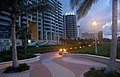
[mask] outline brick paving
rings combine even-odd
[[[72,56],[71,61],[71,62],[63,60],[64,59],[67,57],[63,57],[54,52],[55,53],[50,53],[42,54],[39,61],[36,62],[31,64],[30,65],[32,69],[31,69],[29,77],[83,77],[83,73],[89,70],[90,67],[91,69],[91,65],[88,64],[86,65],[82,63],[80,63],[81,62],[85,61],[86,60],[86,62],[91,62],[95,63],[94,62],[89,60],[80,58],[78,60],[78,58],[75,60]],[[75,62],[76,61],[78,61],[79,63]]]
[[[41,55],[40,61],[36,62],[32,64],[31,65],[32,71],[31,69],[30,76],[31,77],[52,77],[52,75],[50,71],[49,71],[47,67],[44,66],[41,62],[46,59],[47,59],[49,54],[50,57],[50,54],[46,53],[48,54],[43,55]]]
[[[56,63],[52,60],[54,60],[54,58],[49,58],[41,62],[51,71],[49,72],[51,72],[53,77],[75,77],[75,76],[74,72],[73,72],[65,67],[61,65]]]
[[[80,64],[82,65],[78,64],[77,64],[66,62],[62,60],[60,59],[62,58],[56,58],[58,59],[54,59],[54,63],[55,62],[67,68],[73,72],[75,73],[75,77],[79,77],[82,76],[83,73],[87,71],[90,67],[91,66],[84,65]]]
[[[51,60],[52,62],[56,63],[61,66],[64,67],[69,70],[73,72],[75,76],[76,77],[83,77],[83,73],[89,70],[92,66],[91,65],[79,64],[73,62],[73,63],[62,60],[62,58],[65,58],[63,57],[62,57],[59,55],[55,53],[46,53],[48,54],[43,54],[41,57],[41,61],[34,63],[30,66],[32,66],[32,68],[34,68],[31,72],[30,77],[62,77],[60,76],[56,76],[58,75],[53,76],[51,73],[51,72],[54,73],[52,70],[54,70],[52,68],[48,69],[50,67],[49,62],[50,64],[50,60],[49,59],[47,66],[48,64],[48,67],[41,63],[45,61],[43,60],[46,60],[47,63],[47,60],[46,59],[55,58]],[[78,59],[77,57],[76,61],[77,59],[81,61],[85,61],[86,60],[86,62],[93,62],[93,63],[95,62],[90,60],[80,58]],[[60,69],[58,69],[54,72],[58,71],[58,73]],[[55,68],[57,67],[56,65]],[[70,73],[65,73],[68,74]],[[73,57],[72,59],[74,59]],[[61,74],[62,76],[62,73]]]
[[[52,75],[50,71],[42,64],[41,65],[38,61],[37,63],[31,65],[32,69],[30,73],[30,77],[52,77]]]

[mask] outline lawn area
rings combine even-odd
[[[98,46],[98,54],[97,55],[109,57],[110,53],[110,45],[111,47],[110,42],[105,42],[99,45]],[[72,54],[73,53],[84,54],[91,54],[95,55],[95,47],[93,46],[89,46],[91,47],[87,47],[76,49],[70,50]],[[118,43],[117,52],[117,58],[119,58],[120,60],[120,43]]]
[[[81,46],[77,45],[78,46],[72,45],[72,49],[70,49],[71,47],[71,45],[59,45],[45,46],[38,46],[40,47],[33,46],[27,47],[29,48],[25,51],[22,47],[17,47],[18,57],[19,60],[24,59],[35,57],[35,55],[33,54],[40,53],[41,54],[51,52],[57,51],[61,48],[66,48],[68,52],[72,53],[85,54],[91,54],[95,55],[95,49],[94,45],[91,45],[90,48],[87,44],[83,46],[86,46],[81,48],[79,47]],[[109,57],[110,53],[110,42],[105,42],[103,43],[98,45],[98,54],[97,55]],[[11,50],[7,51],[0,52],[0,62],[11,61],[12,60],[12,56],[10,55],[12,55]],[[120,43],[118,43],[117,55],[117,59],[118,57],[120,60]]]

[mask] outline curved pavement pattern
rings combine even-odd
[[[92,61],[87,61],[83,60],[85,61],[81,60],[83,61],[79,60],[76,60],[70,57],[64,57],[66,58],[62,58],[62,60],[67,62],[72,63],[78,64],[87,65],[93,67],[104,67],[102,68],[106,67],[106,65],[102,63],[93,61],[91,60]]]
[[[47,59],[43,61],[42,60],[43,65],[44,65],[49,69],[53,76],[54,77],[75,77],[74,73],[68,69],[52,61],[54,58],[49,58]]]
[[[87,71],[92,67],[94,66],[95,67],[105,67],[106,65],[101,63],[86,59],[80,58],[75,58],[74,56],[68,57],[62,57],[56,53],[54,52],[55,53],[50,53],[42,54],[40,60],[37,62],[30,64],[31,68],[32,68],[30,72],[29,77],[83,77],[83,73]],[[20,75],[23,77],[26,77],[24,76]]]
[[[30,74],[30,77],[83,77],[83,73],[89,70],[89,68],[94,67],[105,67],[106,65],[101,63],[90,60],[79,58],[74,58],[74,56],[70,57],[62,57],[56,53],[46,53],[48,54],[44,54],[41,56],[41,60],[35,63],[31,64],[32,68],[32,70]]]

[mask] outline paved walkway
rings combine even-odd
[[[77,60],[79,59],[76,60],[70,57],[64,57],[66,58],[62,58],[62,60],[70,63],[73,63],[81,65],[85,65],[93,67],[104,67],[102,68],[106,67],[106,65],[102,63],[97,62],[90,60],[89,61],[86,59],[82,60],[84,59],[81,59]]]
[[[48,53],[41,55],[41,57],[39,61],[31,64],[30,63],[31,69],[27,77],[83,77],[83,73],[87,71],[92,67],[98,68],[105,67],[106,67],[106,65],[101,63],[90,60],[85,59],[81,58],[74,58],[74,56],[70,57],[63,57],[54,52],[55,53]],[[22,75],[20,76],[25,77],[27,76],[23,76]],[[16,77],[18,76],[13,76]],[[9,75],[8,77],[10,77]],[[13,77],[12,75],[11,77]]]
[[[105,67],[106,65],[101,63],[85,59],[79,58],[75,59],[77,58],[65,57],[63,57],[59,55],[56,53],[46,53],[48,54],[43,54],[41,57],[41,61],[40,61],[36,63],[31,64],[31,65],[33,69],[31,72],[30,77],[83,77],[83,73],[87,71],[92,67]]]
[[[52,61],[54,58],[49,58],[41,62],[51,71],[53,77],[75,77],[75,74],[70,70]]]

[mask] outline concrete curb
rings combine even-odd
[[[106,64],[110,63],[109,62],[109,59],[111,58],[107,57],[99,56],[95,55],[85,54],[69,54],[69,56],[75,56],[80,58],[84,58],[92,60]],[[116,63],[115,67],[120,69],[120,59],[116,59]]]
[[[21,60],[17,61],[21,64],[22,63],[27,63],[27,64],[36,62],[36,61],[40,60],[40,55],[38,55],[38,56],[33,58]],[[12,66],[12,61],[7,61],[9,62],[4,62],[0,63],[0,69],[3,69],[9,66]]]

